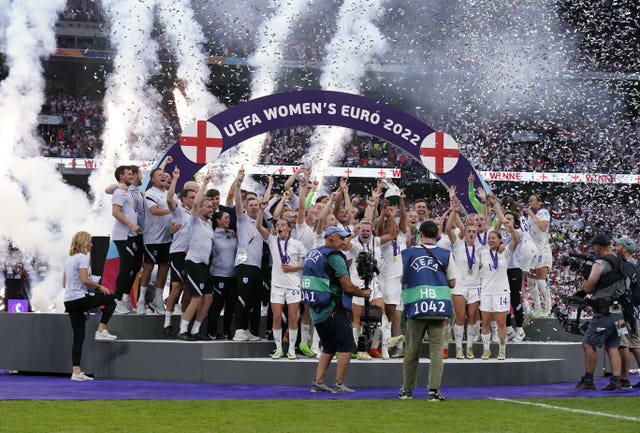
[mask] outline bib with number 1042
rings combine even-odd
[[[414,287],[402,289],[402,297],[405,313],[408,318],[430,317],[439,318],[452,317],[451,289],[447,286],[437,286],[422,285]]]

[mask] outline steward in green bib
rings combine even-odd
[[[413,390],[417,387],[417,376],[420,347],[426,331],[429,337],[430,362],[428,382],[428,401],[446,400],[439,391],[443,370],[442,352],[443,348],[443,333],[446,319],[452,316],[451,290],[455,285],[457,274],[456,265],[448,265],[452,262],[451,251],[437,246],[438,227],[434,221],[428,220],[421,224],[420,229],[422,244],[402,251],[403,268],[402,287],[402,297],[406,319],[406,335],[403,364],[403,384],[399,395],[399,399],[411,399]]]
[[[330,226],[324,233],[325,245],[310,251],[305,258],[302,276],[302,302],[310,307],[312,318],[322,344],[323,352],[320,357],[315,376],[311,389],[312,392],[354,392],[343,383],[355,345],[351,323],[348,316],[348,311],[351,307],[351,296],[370,297],[370,290],[362,290],[350,281],[347,260],[342,252],[351,248],[351,234],[336,226]],[[329,365],[335,353],[338,353],[336,381],[333,387],[327,386],[323,381]]]

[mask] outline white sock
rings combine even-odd
[[[352,328],[353,336],[355,342],[357,347],[357,345],[358,341],[359,329],[357,328]]]
[[[316,329],[314,325],[313,330],[313,334],[311,350],[316,353],[320,352],[319,351],[320,343],[320,339]]]
[[[551,296],[549,287],[546,282],[546,280],[536,280],[538,288],[544,302],[544,306],[546,311],[551,311]]]
[[[274,341],[277,350],[282,350],[282,329],[272,329],[273,333]]]
[[[157,288],[156,290],[155,299],[161,306],[163,303],[163,294],[164,290],[160,288]]]
[[[289,353],[295,353],[295,346],[298,335],[298,329],[293,330],[289,328]]]
[[[474,324],[467,324],[467,345],[468,347],[472,347],[475,340],[477,330],[475,322]]]
[[[201,324],[202,323],[198,321],[194,321],[193,326],[192,324],[191,334],[195,335],[199,333]]]
[[[462,343],[464,331],[464,326],[462,325],[454,325],[454,337],[456,348],[462,348]]]
[[[142,287],[141,285],[138,299],[138,303],[142,302],[142,305],[146,304],[145,303],[145,297],[147,289],[147,287]]]
[[[180,333],[183,334],[187,332],[188,331],[189,321],[182,319],[181,318],[180,325]]]
[[[374,331],[373,336],[371,342],[371,348],[377,348],[380,346],[382,339],[382,331],[378,326]]]
[[[490,347],[491,335],[490,333],[488,334],[481,334],[481,336],[484,350],[485,349],[489,349]]]
[[[126,307],[129,308],[131,305],[130,295],[128,294],[123,294],[122,300],[122,304]]]
[[[443,344],[444,348],[447,348],[449,343],[450,343],[451,337],[451,325],[446,323],[443,329]]]
[[[306,324],[302,323],[301,326],[301,339],[300,344],[308,344],[310,340],[310,336],[311,328],[310,324]]]
[[[527,281],[527,289],[529,292],[531,299],[532,297],[533,306],[534,310],[536,309],[540,309],[540,294],[538,289],[536,280],[532,278],[528,278]]]
[[[171,317],[172,313],[167,311],[165,314],[164,326],[165,328],[171,325]]]
[[[491,321],[490,324],[491,334],[493,335],[497,335],[498,329],[497,322],[495,321]]]
[[[391,336],[391,324],[387,317],[384,314],[382,317],[381,329],[382,335],[382,345],[388,345],[388,341]]]

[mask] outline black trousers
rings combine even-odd
[[[231,331],[231,326],[234,315],[235,301],[238,294],[236,277],[226,277],[212,276],[213,286],[213,302],[208,313],[208,334],[214,336],[217,332],[217,324],[223,307],[225,310],[223,321],[223,333],[228,335]]]
[[[509,281],[510,291],[510,301],[513,311],[515,322],[515,327],[522,327],[524,319],[523,309],[521,303],[522,277],[522,270],[519,268],[511,268],[507,269],[507,273]],[[507,326],[511,326],[511,320],[510,315],[507,315]]]
[[[249,320],[253,313],[257,313],[259,319],[261,304],[261,291],[262,287],[261,268],[249,265],[238,265],[236,268],[236,275],[238,291],[235,307],[235,313],[236,329],[249,329]]]
[[[139,236],[135,237],[130,237],[126,240],[120,240],[114,241],[118,252],[120,263],[115,285],[115,298],[120,300],[124,294],[129,292],[135,279],[135,276],[140,267],[142,252],[142,244],[138,244],[138,240]]]
[[[87,295],[83,298],[71,301],[64,302],[65,308],[68,313],[73,331],[72,360],[74,366],[79,366],[81,361],[82,347],[85,336],[85,320],[86,322],[85,312],[97,307],[104,306],[100,322],[106,325],[110,319],[116,307],[115,299],[115,295],[105,295],[101,293],[97,293],[94,295]]]

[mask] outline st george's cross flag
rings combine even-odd
[[[425,137],[420,147],[420,154],[422,162],[428,170],[436,174],[446,173],[452,170],[457,163],[460,156],[457,143],[452,137],[445,133],[441,132],[435,132]]]
[[[223,144],[222,136],[218,128],[211,122],[204,120],[199,120],[188,126],[183,132],[179,141],[182,151],[188,159],[198,164],[204,164],[215,160],[222,150]]]

